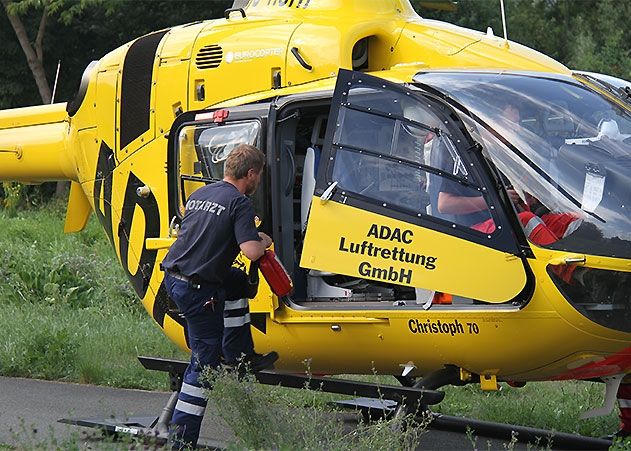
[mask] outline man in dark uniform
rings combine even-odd
[[[224,301],[253,297],[246,273],[231,266],[240,251],[253,262],[257,261],[273,242],[267,234],[257,231],[252,203],[246,196],[254,193],[260,181],[266,156],[259,149],[242,143],[234,149],[225,161],[223,181],[204,186],[193,193],[188,200],[178,236],[162,263],[165,274],[165,285],[168,293],[186,319],[191,359],[183,378],[183,382],[172,420],[172,437],[174,448],[196,446],[206,405],[206,398],[198,378],[204,367],[216,368],[220,366],[223,341],[223,355],[228,365],[235,366],[241,358],[255,371],[271,367],[278,356],[274,351],[264,355],[254,353],[249,328],[233,328],[230,337],[224,337]]]

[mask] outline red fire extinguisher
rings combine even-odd
[[[259,265],[261,273],[268,283],[273,293],[280,297],[286,296],[292,293],[293,289],[293,283],[289,274],[274,252],[268,249],[259,260]]]

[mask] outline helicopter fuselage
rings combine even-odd
[[[366,149],[357,144],[346,154],[341,143],[354,142],[353,124],[367,136],[393,115],[398,136],[413,127],[453,138],[455,149],[476,147],[465,113],[438,93],[425,90],[415,76],[423,71],[510,71],[573,78],[570,70],[553,60],[513,42],[418,17],[406,2],[394,0],[334,2],[313,0],[291,6],[254,2],[241,14],[234,11],[228,18],[194,23],[152,33],[115,50],[87,68],[76,100],[70,103],[0,112],[0,166],[0,178],[35,183],[51,180],[72,180],[65,231],[80,231],[94,211],[144,307],[171,340],[188,350],[183,322],[166,295],[159,266],[175,236],[173,225],[181,218],[186,197],[197,188],[222,177],[221,162],[235,141],[250,141],[269,155],[264,182],[254,199],[263,229],[273,237],[277,253],[297,283],[295,295],[279,300],[262,280],[257,297],[249,302],[257,351],[276,350],[280,356],[276,368],[290,372],[399,374],[409,365],[412,375],[424,375],[451,364],[468,373],[504,380],[588,379],[628,372],[631,367],[631,330],[612,327],[585,315],[564,295],[550,273],[550,265],[573,265],[624,274],[631,272],[629,256],[602,255],[540,246],[527,241],[493,166],[481,150],[463,158],[504,228],[487,237],[430,213],[429,178],[445,175],[422,156],[424,146],[417,147],[418,180],[397,169],[412,167],[410,157],[378,152],[383,133],[367,139]],[[358,173],[332,166],[361,152],[392,164],[363,162],[355,167]],[[631,306],[617,299],[586,306],[628,316]],[[426,116],[410,113],[414,105],[387,110],[385,100],[413,97]],[[406,201],[413,180],[424,205],[412,214],[416,200]],[[376,175],[359,190],[359,180],[373,169]],[[306,191],[308,165],[312,171],[313,187]],[[364,130],[350,117],[367,118]],[[437,303],[439,294],[447,294],[451,302]],[[250,264],[241,256],[235,264],[246,267]],[[425,132],[423,145],[432,141]]]

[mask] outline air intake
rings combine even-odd
[[[195,63],[198,69],[208,69],[215,68],[219,66],[221,62],[223,54],[222,48],[217,45],[209,45],[200,49],[196,57]]]

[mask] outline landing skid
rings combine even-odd
[[[254,377],[259,383],[301,389],[306,388],[324,392],[364,397],[375,402],[383,402],[396,405],[403,402],[409,406],[433,405],[438,404],[445,397],[443,392],[415,387],[393,386],[325,377],[320,377],[303,374],[287,374],[269,370],[254,373]],[[141,437],[161,443],[165,443],[168,433],[168,426],[177,398],[177,393],[181,387],[183,374],[189,362],[176,360],[139,356],[139,360],[146,369],[162,371],[169,373],[172,394],[159,417],[155,416],[143,416],[124,418],[114,418],[100,419],[94,418],[72,419],[63,419],[58,421],[68,424],[99,429],[109,434],[125,434]],[[211,444],[206,447],[213,449],[226,449],[226,444]]]
[[[159,416],[139,416],[120,418],[111,418],[103,419],[95,418],[73,419],[62,419],[58,422],[99,429],[108,435],[112,435],[125,434],[140,437],[144,439],[150,440],[157,444],[162,444],[166,443],[168,436],[168,424],[172,416],[175,405],[177,401],[177,392],[173,392],[170,396],[168,401]],[[171,382],[173,387],[174,377],[171,374]],[[174,378],[181,381],[181,378]]]
[[[578,435],[516,425],[483,421],[467,418],[428,412],[431,416],[431,421],[428,426],[431,429],[455,432],[466,434],[469,429],[477,436],[499,439],[510,441],[515,433],[518,442],[536,444],[544,449],[549,444],[554,449],[607,450],[612,444],[612,440],[582,436]],[[394,416],[398,406],[396,402],[388,401],[382,401],[364,398],[333,402],[339,407],[361,411],[363,416],[370,419],[387,418]]]
[[[114,418],[89,418],[67,419],[60,419],[59,423],[69,424],[79,426],[99,429],[108,434],[116,434],[120,433],[138,436],[149,436],[151,433],[151,429],[156,426],[159,416],[134,416],[136,417]]]
[[[70,419],[60,419],[58,422],[68,424],[91,428],[99,430],[108,435],[114,436],[119,435],[126,435],[141,438],[154,445],[162,445],[166,444],[167,440],[166,436],[156,435],[156,427],[160,417],[156,416],[133,416],[135,417],[113,418],[92,418]],[[197,449],[212,450],[225,450],[229,448],[229,444],[202,438],[198,444]]]
[[[314,376],[303,374],[290,374],[277,372],[270,369],[254,373],[254,377],[259,383],[299,389],[306,388],[324,392],[379,399],[391,400],[400,402],[405,400],[406,404],[413,405],[421,404],[426,405],[434,405],[440,403],[444,397],[444,392],[414,387],[407,387],[376,384],[365,382]],[[180,375],[180,380],[189,362],[151,357],[139,356],[140,362],[146,369],[169,372],[172,381],[174,373]]]

